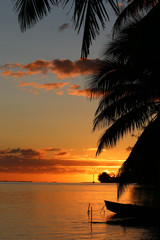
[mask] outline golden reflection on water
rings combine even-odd
[[[0,183],[0,210],[1,214],[0,223],[0,239],[11,240],[53,240],[57,239],[70,240],[89,239],[100,240],[104,239],[111,240],[115,239],[120,240],[124,239],[133,240],[138,239],[156,240],[153,237],[154,232],[152,230],[152,238],[150,238],[151,231],[147,229],[140,229],[126,228],[126,232],[121,226],[112,226],[105,224],[106,220],[112,213],[104,208],[105,212],[102,209],[104,205],[104,200],[116,201],[116,192],[117,188],[116,184],[37,184],[31,183],[17,184],[19,183],[11,184],[4,184]],[[142,200],[141,194],[139,190],[132,186],[130,190],[126,191],[120,200],[122,202],[130,202]],[[90,214],[88,217],[87,213],[89,202],[93,209],[93,221],[99,223],[90,225]]]

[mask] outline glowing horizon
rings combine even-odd
[[[99,59],[101,50],[109,39],[111,24],[106,29],[93,44],[89,58],[84,61],[79,59],[80,55],[81,37],[77,35],[69,23],[70,18],[57,8],[53,16],[49,15],[32,29],[22,33],[17,22],[17,17],[12,11],[12,6],[11,1],[7,0],[2,3],[3,10],[1,23],[2,35],[0,49],[1,53],[0,70],[0,86],[1,100],[0,105],[1,113],[0,124],[1,128],[0,161],[0,181],[15,181],[82,182],[91,182],[94,174],[97,182],[97,175],[104,171],[107,171],[116,173],[118,169],[127,157],[130,152],[125,149],[132,147],[136,140],[132,137],[128,136],[121,141],[115,148],[106,150],[96,158],[95,155],[97,147],[97,143],[102,131],[97,131],[92,134],[92,123],[99,99],[92,101],[88,98],[89,91],[86,86],[86,80],[89,74],[95,73],[96,69],[95,67]]]

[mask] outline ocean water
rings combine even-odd
[[[90,239],[99,240],[119,240],[123,239],[128,240],[156,240],[160,239],[160,229],[156,226],[150,226],[146,227],[142,226],[138,226],[124,227],[120,225],[110,225],[106,224],[106,220],[113,214],[104,208],[104,200],[116,201],[116,192],[117,188],[116,184],[75,184],[41,183],[9,183],[0,183],[0,239],[7,240],[57,240],[55,239],[70,240]],[[125,193],[119,202],[133,203],[135,200],[140,202],[143,198],[142,195],[138,198],[135,193],[135,187],[131,186]],[[92,224],[90,223],[91,219],[91,215],[86,212],[88,212],[89,202],[92,207]]]

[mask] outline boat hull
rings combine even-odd
[[[142,206],[138,205],[128,204],[124,204],[115,202],[107,201],[105,199],[105,204],[107,209],[117,214],[122,216],[133,217],[140,217],[151,216],[156,215],[157,211],[151,207]]]

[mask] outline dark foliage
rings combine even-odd
[[[117,183],[118,181],[118,177],[117,177],[113,175],[111,175],[105,172],[102,173],[98,175],[98,180],[102,183]]]

